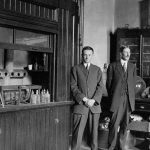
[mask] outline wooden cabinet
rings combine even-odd
[[[56,48],[55,50],[56,44],[56,34],[54,34],[47,32],[47,33],[40,31],[40,34],[39,32],[34,30],[30,31],[29,29],[19,29],[19,30],[11,26],[12,27],[7,28],[0,26],[0,34],[1,32],[0,41],[0,59],[4,61],[1,64],[1,69],[0,73],[5,70],[7,70],[7,75],[0,79],[1,80],[5,80],[8,76],[8,81],[7,86],[8,84],[13,85],[11,84],[15,79],[19,79],[18,80],[22,78],[22,82],[21,85],[41,85],[43,90],[44,89],[50,91],[51,96],[51,100],[54,101],[54,97],[55,73],[55,60],[54,56],[55,58]],[[1,83],[2,87],[6,85],[5,83]],[[25,76],[19,76],[25,72]],[[18,85],[18,81],[16,80],[15,84]],[[28,67],[29,65],[32,66],[30,69]],[[7,32],[10,30],[12,32]],[[10,39],[6,41],[5,39]],[[27,79],[26,81],[23,79]],[[25,81],[23,84],[23,80]],[[29,81],[27,84],[27,80]]]
[[[135,116],[136,114],[135,119],[137,115],[138,116],[139,116],[143,119],[140,121],[131,121],[129,124],[128,129],[129,129],[132,136],[132,140],[134,140],[134,143],[131,144],[133,144],[138,148],[142,150],[146,150],[150,149],[150,144],[149,146],[150,139],[149,141],[150,137],[150,103],[149,99],[136,99],[135,107],[135,111],[133,113]]]
[[[59,103],[55,103],[47,105],[41,105],[37,106],[35,105],[31,107],[23,106],[19,108],[15,106],[9,106],[1,110],[0,111],[0,149],[3,150],[68,150],[69,148],[70,125],[70,108],[71,102],[57,102]]]
[[[22,67],[23,70],[24,67],[32,64],[33,69],[27,69],[27,74],[32,78],[32,83],[49,89],[51,96],[51,100],[56,103],[45,104],[45,109],[40,105],[32,105],[26,104],[24,107],[20,106],[10,106],[17,109],[17,113],[13,110],[8,112],[6,109],[0,109],[0,150],[65,150],[69,149],[69,137],[70,125],[69,127],[70,119],[70,108],[66,106],[57,107],[59,102],[62,101],[70,101],[70,70],[73,65],[79,62],[80,50],[82,47],[81,39],[82,39],[81,33],[82,29],[80,25],[83,20],[83,15],[80,19],[80,14],[83,14],[83,1],[65,0],[0,0],[0,65],[0,69],[5,70],[5,63],[2,64],[5,59],[1,59],[5,52],[15,52],[14,57],[11,62]],[[48,58],[48,66],[45,65],[45,53]],[[13,78],[18,85],[20,80]],[[56,105],[56,106],[48,108],[49,105]],[[38,44],[43,41],[43,46]],[[25,57],[27,61],[23,61]]]
[[[42,86],[50,91],[52,101],[61,101],[70,100],[70,70],[73,65],[79,62],[80,50],[80,46],[82,49],[81,36],[81,27],[79,31],[79,25],[83,20],[79,21],[80,17],[79,14],[79,10],[81,11],[80,14],[84,11],[82,6],[82,12],[79,7],[83,1],[76,2],[72,0],[35,0],[13,0],[9,1],[3,0],[0,3],[0,32],[3,27],[3,29],[0,35],[0,56],[2,55],[3,51],[9,51],[13,50],[17,52],[14,59],[15,63],[20,65],[23,63],[20,61],[15,61],[19,59],[23,60],[18,53],[22,53],[21,56],[26,56],[29,63],[24,65],[33,64],[33,70],[27,70],[32,79],[33,84],[43,84]],[[48,57],[48,64],[47,68],[43,67],[45,53]],[[0,69],[5,69],[1,64],[1,62],[4,60],[0,57]],[[43,41],[43,45],[39,45],[39,41],[41,43]],[[38,62],[38,67],[36,65]],[[20,66],[23,68],[24,66]],[[5,37],[8,36],[8,38]]]
[[[130,62],[134,63],[136,65],[137,69],[137,75],[141,76],[145,81],[148,87],[150,84],[150,30],[148,29],[118,29],[116,30],[117,48],[116,55],[116,59],[119,59],[120,55],[119,51],[119,47],[122,45],[126,45],[130,47],[131,51]]]

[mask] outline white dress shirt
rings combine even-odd
[[[122,66],[125,70],[126,72],[127,68],[128,61],[126,61],[122,59],[121,60],[121,64]]]
[[[90,63],[84,63],[85,68],[89,69],[90,65]]]

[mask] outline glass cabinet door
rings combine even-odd
[[[128,37],[130,38],[120,38],[120,44],[119,42],[120,46],[122,45],[129,46],[129,47],[131,51],[130,62],[134,63],[136,65],[137,69],[137,75],[140,75],[141,74],[140,71],[141,73],[140,69],[141,71],[140,66],[140,38],[136,37],[131,37],[133,38]]]
[[[144,80],[148,82],[148,81],[150,78],[150,37],[143,37],[142,53],[142,76]]]
[[[49,48],[49,35],[36,33],[27,31],[19,30],[15,30],[15,43],[18,44],[22,44],[26,45],[37,46],[42,47]]]

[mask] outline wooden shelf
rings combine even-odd
[[[32,105],[34,104],[27,104],[13,105],[6,105],[4,108],[0,107],[0,113],[7,112],[14,112],[26,110],[30,110],[39,109],[51,107],[61,106],[68,105],[72,105],[75,103],[72,101],[63,101],[61,102],[52,102],[45,104],[38,104]]]
[[[143,61],[143,63],[147,63],[145,62],[150,63],[150,61]]]
[[[130,53],[133,55],[139,55],[139,53]]]
[[[27,70],[28,72],[35,73],[48,73],[50,71],[40,70]]]
[[[133,47],[134,46],[138,47],[140,45],[128,45],[129,47]]]
[[[150,79],[150,77],[143,76],[143,78],[145,78]]]

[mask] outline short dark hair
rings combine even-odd
[[[129,48],[129,46],[125,45],[121,45],[119,50],[120,52],[121,54],[125,48]]]
[[[91,50],[94,54],[94,49],[93,48],[89,46],[84,46],[86,47],[83,47],[82,51],[82,55],[84,51],[87,50]]]

